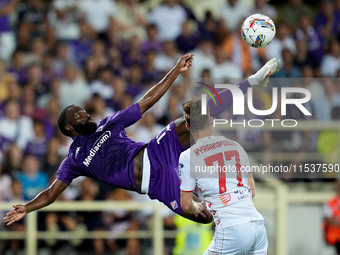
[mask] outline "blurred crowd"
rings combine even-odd
[[[96,121],[137,101],[148,89],[159,81],[174,65],[180,55],[189,52],[195,53],[194,63],[190,70],[177,80],[170,90],[128,133],[134,140],[147,142],[157,135],[166,124],[182,115],[181,104],[188,99],[190,85],[199,79],[219,79],[228,82],[235,79],[239,81],[257,71],[265,62],[274,57],[281,57],[283,67],[273,77],[290,79],[276,79],[276,87],[305,87],[311,92],[312,98],[305,106],[312,112],[312,116],[304,116],[297,108],[288,109],[287,119],[327,121],[340,119],[340,90],[336,78],[340,78],[340,0],[323,0],[311,6],[301,0],[290,0],[283,5],[270,5],[276,1],[257,0],[249,1],[233,0],[217,1],[219,13],[207,9],[202,16],[197,14],[198,7],[189,5],[185,0],[165,0],[149,9],[148,1],[124,0],[0,0],[0,201],[19,201],[32,199],[53,180],[60,163],[67,155],[69,146],[72,140],[61,135],[57,127],[58,114],[67,105],[76,104],[84,107]],[[280,164],[286,160],[271,156],[271,152],[292,152],[317,151],[326,155],[337,153],[338,133],[331,131],[318,132],[304,131],[287,132],[279,131],[267,132],[255,130],[245,132],[241,131],[229,134],[242,144],[248,152],[263,152],[261,162]],[[124,231],[146,227],[145,219],[131,212],[122,210],[113,212],[39,213],[39,220],[41,229],[64,230],[87,229]],[[128,192],[116,189],[86,178],[79,178],[64,193],[60,200],[128,200],[141,199]],[[255,13],[262,13],[272,18],[277,28],[276,37],[269,46],[259,49],[249,47],[240,37],[240,29],[244,18]],[[125,241],[97,239],[86,243],[81,237],[68,242],[51,239],[39,245],[53,250],[63,247],[86,251],[95,250],[95,254],[102,254],[106,250],[115,251],[127,246],[127,254],[139,255],[141,243],[136,238]],[[271,105],[271,89],[254,92],[254,106],[258,109],[268,109]],[[0,248],[15,252],[22,248],[22,243],[15,239],[0,246]],[[165,217],[166,227],[171,229],[176,227],[172,218]],[[23,223],[13,224],[12,230],[24,230]],[[271,118],[283,119],[278,109]],[[296,157],[295,163],[304,161],[304,157]],[[246,117],[250,119],[257,118],[249,113]],[[282,176],[288,181],[292,176]],[[171,247],[166,250],[171,255]]]

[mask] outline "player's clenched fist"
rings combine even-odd
[[[189,53],[180,57],[177,62],[175,68],[179,70],[177,71],[183,72],[189,69],[189,68],[192,64],[194,54],[193,53]]]

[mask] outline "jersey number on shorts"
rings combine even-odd
[[[204,159],[205,162],[207,166],[213,166],[216,161],[219,167],[220,166],[222,170],[222,167],[225,166],[225,160],[230,161],[232,157],[235,157],[236,165],[237,178],[236,178],[238,182],[238,186],[243,186],[242,179],[242,174],[240,169],[241,167],[239,154],[237,150],[234,150],[230,151],[226,151],[223,153],[218,153],[210,156]],[[227,191],[226,184],[226,172],[228,171],[222,172],[224,171],[219,171],[219,193],[221,194],[226,192]]]

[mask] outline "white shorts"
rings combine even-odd
[[[266,255],[267,253],[268,243],[265,226],[263,221],[253,221],[248,223],[237,225],[221,229],[216,230],[212,241],[210,245],[203,255],[250,255],[254,254],[261,255]]]

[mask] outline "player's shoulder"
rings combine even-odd
[[[190,148],[187,149],[180,154],[180,159],[185,159],[190,158]]]

